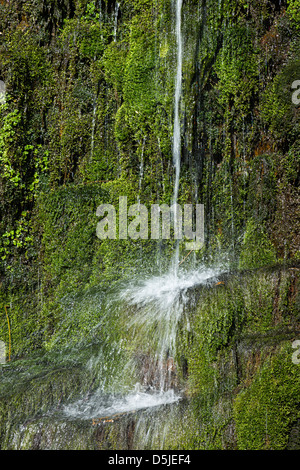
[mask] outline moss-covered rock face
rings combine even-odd
[[[236,425],[238,449],[284,449],[287,447],[292,424],[296,423],[299,419],[298,402],[299,378],[299,364],[294,364],[292,361],[291,345],[286,345],[273,356],[269,358],[261,368],[248,388],[239,394],[235,400],[234,407],[234,412]]]
[[[290,448],[297,446],[299,423],[296,392],[299,366],[290,361],[292,340],[297,339],[299,324],[299,174],[300,169],[298,81],[300,77],[299,1],[187,0],[182,5],[183,64],[180,109],[181,137],[181,167],[178,203],[205,204],[205,247],[193,256],[187,257],[183,243],[180,247],[181,270],[193,265],[215,265],[224,262],[234,273],[212,288],[193,291],[177,335],[176,380],[189,400],[165,409],[161,420],[156,419],[147,442],[142,438],[152,419],[149,415],[130,416],[94,428],[73,422],[67,430],[59,418],[42,418],[39,414],[87,389],[105,373],[99,362],[113,364],[116,380],[128,358],[148,357],[149,351],[142,348],[141,333],[128,328],[128,319],[134,313],[115,298],[122,282],[168,271],[174,247],[172,240],[98,240],[96,208],[103,203],[113,204],[118,212],[119,196],[127,196],[129,204],[171,204],[175,178],[172,156],[176,62],[175,2],[168,0],[90,0],[17,0],[13,2],[0,1],[0,78],[6,84],[6,102],[0,105],[0,336],[10,350],[11,362],[4,365],[0,388],[1,448],[95,447],[156,448]],[[85,365],[95,354],[99,360],[88,370]],[[73,431],[76,435],[76,445],[69,438]]]
[[[66,350],[65,335],[61,336],[59,345],[49,345],[49,353],[2,365],[2,380],[0,388],[1,449],[84,449],[275,449],[298,448],[298,393],[300,374],[297,345],[293,342],[299,337],[299,264],[221,276],[213,285],[194,288],[189,294],[190,300],[177,336],[177,356],[172,367],[176,367],[176,376],[172,380],[184,398],[176,403],[146,410],[115,414],[107,417],[97,416],[83,420],[65,414],[64,407],[81,399],[86,400],[100,388],[105,393],[121,393],[137,381],[151,385],[156,382],[149,372],[151,365],[151,338],[147,338],[147,344],[142,343],[136,324],[133,341],[131,328],[126,329],[126,320],[132,316],[132,311],[123,305],[122,313],[117,314],[118,328],[105,326],[105,335],[94,338],[94,343],[84,347],[80,342]],[[77,321],[82,322],[81,315],[77,315]],[[143,327],[140,334],[145,339]],[[66,332],[71,329],[67,322]],[[91,305],[89,301],[82,305]],[[123,353],[119,349],[122,343]],[[60,347],[61,353],[55,352]]]

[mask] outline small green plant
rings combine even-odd
[[[85,13],[83,17],[84,19],[89,20],[98,19],[99,17],[99,13],[96,13],[95,10],[96,10],[95,3],[93,2],[89,2],[86,7],[86,9]]]
[[[0,165],[2,177],[7,180],[8,180],[16,186],[19,184],[21,178],[20,177],[19,171],[14,168],[13,163],[13,159],[10,154],[10,145],[13,141],[16,133],[16,128],[21,120],[21,113],[16,109],[2,116],[2,125],[0,133]],[[1,107],[4,112],[8,107],[7,103]]]
[[[300,27],[300,0],[289,0],[288,3],[288,5],[287,12],[290,17],[294,23],[297,29],[299,29]]]

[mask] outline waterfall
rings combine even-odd
[[[119,6],[120,6],[118,2],[116,2],[115,6],[114,23],[114,42],[116,42],[117,38],[117,32],[118,20]]]
[[[95,361],[100,368],[100,382],[99,387],[94,394],[64,407],[64,413],[69,416],[84,419],[88,419],[120,413],[128,413],[134,410],[150,408],[178,402],[182,397],[177,384],[175,359],[176,349],[176,339],[179,321],[184,318],[188,329],[188,319],[185,312],[185,308],[190,299],[189,290],[197,285],[204,285],[216,280],[221,271],[217,269],[204,268],[178,275],[170,272],[164,275],[151,277],[138,282],[134,280],[121,288],[118,294],[114,291],[112,297],[107,302],[107,311],[101,313],[109,321],[117,317],[121,326],[122,314],[126,321],[126,337],[130,338],[129,348],[136,351],[118,373],[118,366],[113,363],[113,355],[107,359],[101,352]],[[132,376],[136,377],[129,386],[127,379]],[[124,349],[124,339],[121,338],[119,347]],[[109,390],[105,389],[107,381],[111,384]]]
[[[173,199],[173,204],[177,205],[179,190],[181,156],[180,113],[180,101],[182,89],[182,43],[181,20],[182,0],[176,0],[176,26],[175,26],[177,50],[177,65],[176,74],[174,108],[173,142],[173,162],[175,169],[175,179]],[[177,243],[174,264],[175,273],[177,273],[177,269],[179,258],[179,243]],[[177,210],[175,205],[174,216],[174,227],[177,223]]]
[[[97,108],[96,99],[93,104],[93,109],[92,126],[91,144],[90,157],[90,161],[92,161],[93,160],[94,148],[95,133],[96,119],[96,114]]]
[[[206,284],[219,273],[216,269],[203,268],[185,273],[176,274],[171,272],[158,276],[151,277],[139,283],[127,287],[121,294],[121,298],[124,304],[135,308],[135,312],[129,320],[129,328],[138,332],[139,340],[144,342],[147,336],[151,352],[151,357],[143,378],[144,384],[152,387],[161,394],[170,392],[175,386],[174,379],[177,331],[179,322],[184,316],[185,307],[189,299],[189,289],[196,285]],[[188,318],[183,318],[187,326],[189,323]]]
[[[144,137],[141,152],[141,156],[139,168],[139,182],[138,186],[139,190],[137,200],[139,205],[141,198],[142,184],[144,173],[144,153],[145,143],[146,139]]]
[[[181,18],[182,0],[176,0],[176,25],[175,32],[176,30],[177,53],[177,65],[176,78],[175,91],[174,114],[173,141],[173,161],[175,168],[175,180],[173,202],[176,203],[178,199],[180,171],[181,149],[180,124],[180,118],[179,114],[180,102],[182,87],[182,43],[181,22]]]
[[[179,245],[177,241],[172,267],[164,274],[130,280],[115,293],[112,300],[108,302],[109,307],[104,316],[118,318],[119,325],[124,324],[124,336],[120,341],[119,351],[134,351],[122,366],[121,376],[116,377],[116,383],[109,392],[102,385],[107,381],[102,377],[98,390],[87,400],[83,399],[65,408],[67,414],[85,419],[98,416],[108,416],[113,413],[128,412],[134,409],[149,408],[157,405],[175,402],[182,398],[178,388],[176,366],[176,345],[179,321],[182,321],[185,328],[189,328],[189,319],[186,313],[186,306],[190,299],[190,289],[197,285],[205,284],[219,275],[220,270],[208,269],[203,266],[193,270],[179,272]],[[174,216],[174,229],[178,218],[177,207],[179,191],[181,150],[180,105],[182,90],[182,77],[183,41],[181,28],[182,0],[176,0],[176,19],[175,26],[177,53],[174,102],[173,145],[173,163],[175,171],[175,179],[173,192]],[[109,373],[109,380],[116,372],[118,367],[107,363],[101,355],[101,368],[100,376]],[[138,202],[139,204],[144,170],[144,156],[145,138],[141,145],[141,155],[139,173],[139,189]],[[115,20],[117,19],[118,3],[116,3]],[[129,345],[124,345],[128,340],[129,337]],[[129,377],[131,386],[127,384]]]

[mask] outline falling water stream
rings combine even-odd
[[[173,199],[173,204],[175,204],[174,219],[174,227],[177,222],[177,214],[176,205],[178,201],[180,176],[181,154],[181,143],[180,120],[180,101],[182,90],[182,44],[181,21],[182,0],[176,0],[176,24],[175,29],[176,33],[177,53],[177,65],[176,76],[175,91],[174,114],[173,139],[173,162],[175,169],[175,179]],[[174,270],[177,272],[179,257],[179,243],[177,243],[174,260]]]
[[[130,412],[134,410],[150,408],[164,404],[173,403],[181,399],[181,393],[175,385],[174,375],[176,375],[175,357],[176,353],[176,340],[179,322],[185,315],[185,307],[189,299],[189,289],[194,286],[207,283],[209,279],[214,279],[221,271],[213,269],[199,268],[182,272],[179,268],[179,244],[177,244],[171,265],[168,272],[159,276],[150,277],[139,282],[132,282],[121,288],[118,293],[109,304],[109,315],[121,306],[122,312],[129,312],[126,321],[126,328],[132,338],[132,343],[137,342],[141,348],[149,352],[144,362],[143,369],[138,380],[130,387],[124,379],[124,386],[118,383],[118,392],[107,393],[104,389],[103,382],[92,396],[80,400],[75,403],[65,406],[64,411],[68,416],[86,419]],[[175,178],[173,198],[173,204],[177,203],[179,191],[181,144],[180,131],[180,100],[182,89],[182,45],[181,18],[182,0],[176,0],[176,25],[177,61],[175,91],[174,110],[173,158],[175,172]],[[136,366],[134,357],[129,359],[123,370],[123,378],[128,377]],[[185,317],[185,327],[189,329],[189,318]],[[176,224],[176,210],[173,217]],[[114,374],[113,364],[110,373]],[[122,350],[122,338],[119,346]]]
[[[118,18],[119,8],[120,6],[118,2],[117,1],[115,5],[114,22],[114,42],[116,42],[117,38],[117,32],[118,22]]]

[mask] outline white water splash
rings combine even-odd
[[[222,270],[204,268],[176,275],[171,271],[165,275],[151,277],[138,283],[134,283],[121,290],[117,299],[118,305],[120,300],[124,311],[135,312],[127,318],[129,331],[137,329],[140,339],[152,346],[151,364],[148,373],[156,376],[155,384],[142,383],[135,384],[131,390],[126,386],[122,395],[113,393],[106,395],[101,387],[91,396],[64,407],[63,411],[67,416],[85,419],[110,416],[177,402],[181,399],[181,394],[174,391],[170,378],[174,362],[169,369],[168,362],[175,355],[176,339],[179,321],[183,314],[185,306],[189,298],[188,290],[194,286],[206,284],[211,281],[215,281]],[[123,372],[125,378],[134,364],[129,361]],[[114,368],[112,364],[103,364],[103,357],[101,361],[102,366]],[[110,302],[110,308],[114,307]],[[122,390],[122,383],[119,388]]]
[[[188,289],[194,286],[206,283],[210,279],[218,275],[221,270],[203,268],[192,271],[181,273],[175,273],[172,271],[164,275],[150,278],[145,280],[138,285],[132,285],[123,290],[120,295],[121,299],[128,304],[137,307],[136,312],[129,320],[129,326],[136,326],[146,335],[152,335],[151,341],[156,345],[156,358],[160,361],[166,360],[166,354],[170,357],[175,356],[175,347],[178,323],[184,311],[185,306],[188,300]]]
[[[144,392],[140,384],[136,384],[134,390],[127,395],[123,397],[112,395],[108,397],[94,395],[90,400],[80,400],[72,405],[65,406],[63,410],[69,417],[85,419],[112,417],[115,415],[120,415],[154,407],[173,403],[179,401],[181,397],[175,394],[173,390],[169,390],[165,392],[150,393]]]

